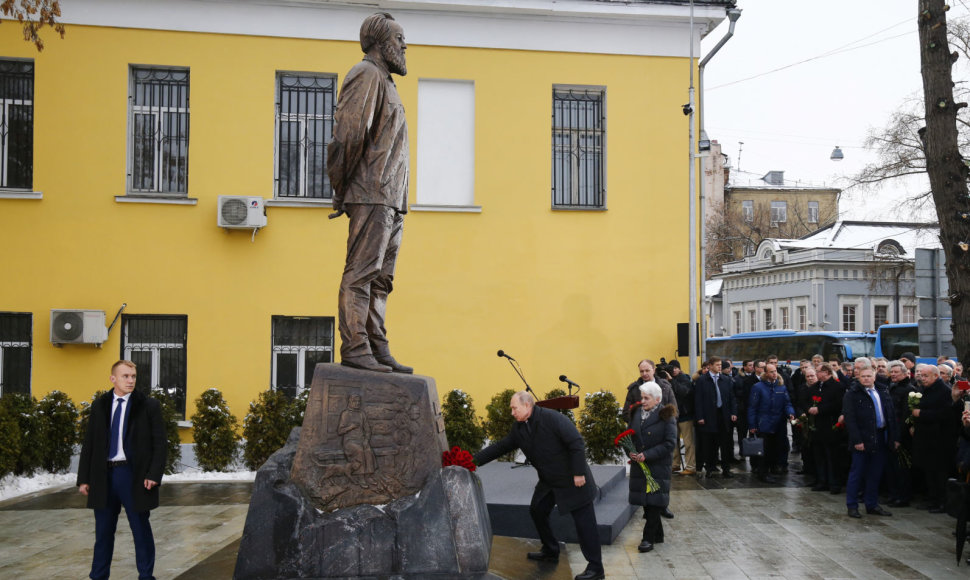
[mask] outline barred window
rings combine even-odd
[[[131,148],[129,160],[129,190],[134,193],[187,194],[189,127],[189,69],[131,67],[130,114]]]
[[[19,393],[30,394],[31,363],[32,345],[32,315],[28,313],[14,313],[6,312],[0,314],[0,395],[11,393]]]
[[[186,406],[186,356],[187,316],[143,315],[123,315],[121,352],[122,358],[133,362],[137,365],[136,389],[148,395],[155,387],[162,390],[174,401],[177,416],[184,421]]]
[[[282,391],[293,398],[311,385],[314,369],[317,363],[333,363],[334,331],[334,317],[298,317],[274,315],[272,319],[272,387]]]
[[[553,88],[552,137],[552,204],[554,208],[578,208],[605,209],[605,89],[583,88]]]
[[[277,143],[276,192],[277,198],[297,198],[332,199],[332,190],[326,171],[326,147],[332,138],[335,103],[336,75],[303,75],[279,73],[276,109]]]
[[[0,111],[0,187],[9,188],[28,189],[32,188],[33,139],[33,99],[34,65],[33,61],[8,60],[0,60],[0,103],[3,107]]]

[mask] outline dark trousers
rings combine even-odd
[[[947,479],[949,475],[949,468],[945,465],[934,464],[924,467],[927,491],[927,497],[933,506],[942,506],[945,504],[946,496],[945,488]]]
[[[570,512],[575,524],[581,550],[590,567],[603,572],[602,557],[594,508],[592,502]],[[559,544],[550,525],[550,515],[555,505],[555,496],[550,490],[542,495],[537,491],[533,496],[530,506],[530,515],[537,530],[542,544],[542,550],[547,553],[554,554],[559,554]]]
[[[765,477],[768,473],[770,467],[777,464],[777,459],[778,455],[781,451],[779,444],[781,437],[775,433],[767,433],[758,431],[756,435],[764,441],[764,455],[755,465],[755,471],[759,477]]]
[[[813,454],[816,476],[816,485],[822,487],[828,487],[831,489],[842,487],[840,471],[837,468],[837,454],[838,450],[834,447],[839,444],[815,441],[811,445],[811,449]]]
[[[108,485],[108,503],[105,509],[95,509],[95,543],[90,578],[97,580],[109,578],[116,529],[121,507],[124,506],[133,537],[138,577],[143,580],[153,578],[153,571],[155,560],[155,546],[149,518],[150,511],[135,512],[132,495],[133,474],[129,465],[109,469]]]
[[[699,451],[698,470],[703,466],[709,471],[716,471],[718,463],[718,457],[720,453],[720,466],[725,471],[730,471],[731,460],[734,452],[734,441],[730,423],[724,420],[719,411],[716,416],[717,425],[715,432],[696,430],[699,442]]]
[[[865,507],[871,509],[878,505],[878,492],[887,457],[886,438],[885,428],[877,431],[875,450],[867,449],[863,451],[853,449],[851,453],[851,462],[846,489],[846,500],[847,508],[858,509],[858,493],[863,481],[865,485],[864,496]]]
[[[664,532],[661,515],[663,508],[655,506],[644,506],[644,512],[645,526],[644,524],[642,539],[651,543],[662,543],[664,540]]]
[[[338,309],[342,359],[371,355],[389,355],[384,324],[387,298],[392,289],[394,270],[403,232],[403,216],[394,209],[383,205],[347,204],[344,208],[350,219],[345,267],[339,290]]]
[[[887,483],[890,497],[896,501],[907,502],[912,501],[912,485],[911,468],[904,465],[901,460],[898,452],[891,452],[889,455],[887,465],[889,475],[887,479]],[[898,451],[904,450],[901,446]]]

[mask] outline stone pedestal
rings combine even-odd
[[[483,488],[477,476],[461,467],[440,468],[441,452],[447,448],[434,381],[427,377],[358,371],[335,365],[317,365],[303,427],[293,430],[286,445],[271,456],[257,474],[233,576],[238,580],[319,579],[367,579],[396,580],[488,578],[492,534]]]

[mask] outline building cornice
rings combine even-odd
[[[61,22],[66,24],[276,37],[358,41],[360,22],[374,11],[390,11],[404,27],[410,44],[418,46],[438,46],[653,56],[685,57],[690,54],[689,29],[690,9],[684,4],[571,0],[347,0],[72,0],[63,4]],[[700,56],[700,39],[725,18],[726,5],[699,4],[694,7],[694,56]]]

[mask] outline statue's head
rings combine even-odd
[[[360,43],[363,52],[383,62],[390,72],[404,77],[407,73],[405,52],[407,48],[402,27],[394,19],[389,13],[383,12],[373,14],[365,19],[360,30]]]

